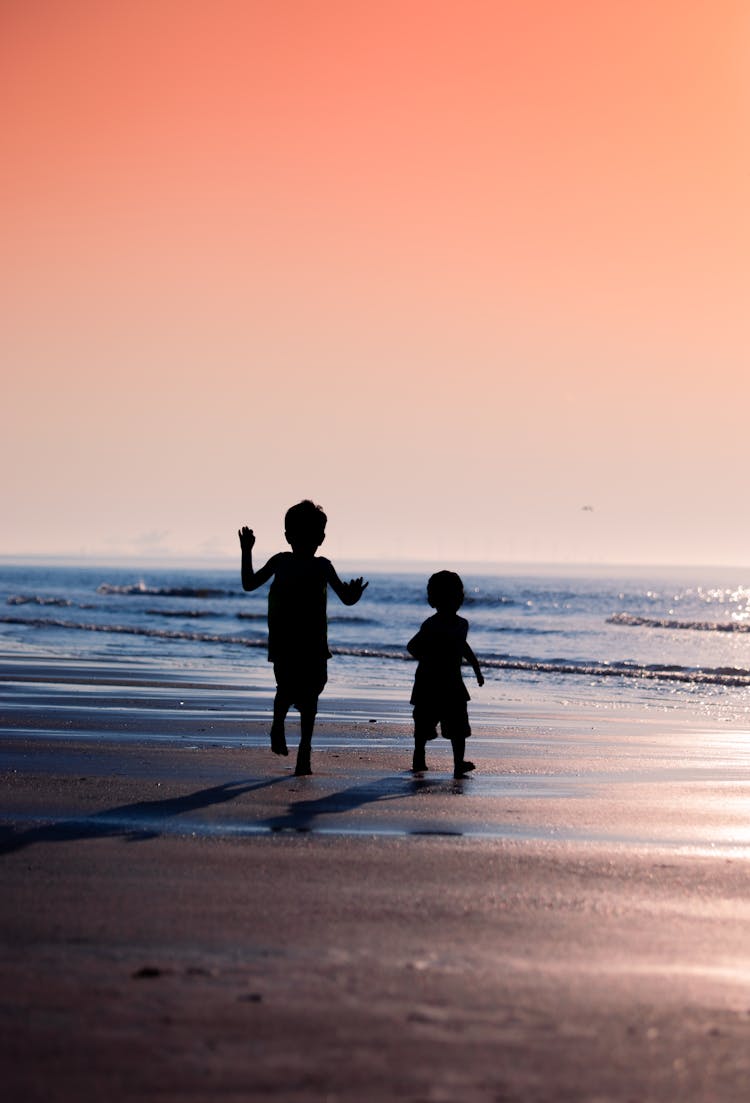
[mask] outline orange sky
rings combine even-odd
[[[310,495],[329,510],[329,551],[343,557],[750,563],[745,430],[750,399],[748,281],[750,254],[750,12],[742,0],[543,0],[427,2],[164,0],[34,0],[0,7],[0,110],[5,389],[1,554],[232,554],[238,523],[254,526],[261,550],[276,550],[285,506]]]

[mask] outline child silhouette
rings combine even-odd
[[[471,735],[467,710],[469,695],[461,675],[461,663],[464,658],[471,664],[480,687],[485,683],[477,659],[467,641],[468,621],[456,614],[465,599],[462,579],[453,571],[440,571],[430,577],[427,586],[427,600],[437,612],[424,622],[418,632],[407,644],[408,651],[418,662],[411,699],[414,722],[414,749],[412,771],[421,772],[427,769],[425,755],[426,743],[437,737],[437,723],[441,724],[441,735],[451,741],[454,761],[454,778],[462,778],[474,768],[474,764],[464,759],[466,740]]]
[[[310,500],[304,500],[289,509],[285,516],[285,537],[292,550],[274,555],[257,572],[253,569],[251,552],[256,540],[252,530],[245,526],[238,533],[242,551],[242,586],[245,591],[253,591],[273,577],[268,602],[268,660],[273,663],[277,686],[270,737],[272,750],[279,755],[288,755],[284,726],[289,707],[296,706],[300,715],[300,737],[295,772],[297,776],[311,774],[311,745],[319,695],[327,682],[327,660],[330,656],[327,640],[326,600],[329,585],[344,604],[355,605],[368,584],[360,578],[342,583],[330,561],[315,554],[325,538],[326,514]]]

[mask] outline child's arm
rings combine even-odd
[[[257,571],[253,570],[252,557],[252,551],[255,541],[255,537],[253,531],[244,525],[238,532],[242,553],[241,577],[243,590],[252,591],[258,588],[271,578],[275,570],[274,557]]]
[[[340,579],[329,560],[328,565],[327,579],[328,583],[339,598],[345,605],[350,606],[356,604],[360,599],[362,594],[369,584],[368,582],[364,582],[362,577],[345,582]]]
[[[479,686],[481,687],[484,683],[484,677],[476,657],[468,642],[464,642],[463,656],[469,663],[471,665]]]

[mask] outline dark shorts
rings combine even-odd
[[[287,660],[274,661],[273,667],[278,691],[284,694],[297,709],[314,703],[323,691],[327,681],[327,660],[323,658],[311,662],[303,663]]]
[[[422,743],[437,738],[437,725],[439,724],[441,737],[451,740],[458,738],[467,738],[471,735],[466,702],[459,701],[448,706],[437,708],[424,705],[415,706],[413,712],[415,742]]]

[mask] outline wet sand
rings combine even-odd
[[[395,711],[353,703],[319,725],[312,778],[294,779],[292,764],[269,753],[261,698],[160,672],[16,657],[0,662],[2,806],[0,810],[0,1065],[6,1098],[16,1100],[263,1100],[548,1101],[745,1100],[750,1090],[749,765],[745,734],[622,717],[563,716],[476,727],[470,750],[478,775],[454,783],[447,743],[429,747],[432,769],[420,779],[408,774],[409,730]]]

